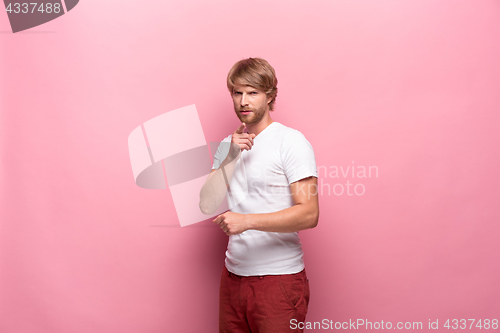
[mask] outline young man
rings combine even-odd
[[[274,69],[263,58],[249,58],[236,63],[228,74],[227,85],[233,99],[235,112],[241,123],[234,133],[223,140],[215,155],[213,169],[200,193],[200,208],[204,214],[213,214],[227,194],[230,210],[213,219],[229,237],[220,289],[219,332],[247,332],[274,333],[298,331],[291,329],[299,326],[290,324],[305,321],[309,299],[309,286],[304,268],[303,255],[298,231],[316,227],[319,215],[317,192],[317,173],[314,153],[311,145],[300,132],[272,120],[269,112],[273,110],[277,92],[277,80]]]

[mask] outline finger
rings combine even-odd
[[[220,215],[216,217],[213,221],[214,223],[219,224],[220,224],[222,215]]]
[[[243,143],[239,146],[242,147],[243,150],[247,150],[247,151],[251,150],[252,146],[249,142],[244,142],[246,143]]]
[[[245,123],[241,123],[241,124],[235,132],[235,133],[242,134],[246,126],[246,124]]]
[[[247,139],[244,140],[243,141],[242,139],[241,144],[246,146],[248,149],[249,150],[251,149],[253,145],[251,141]]]
[[[253,146],[253,139],[255,136],[255,134],[242,133],[240,136],[240,138],[248,140],[252,143]]]
[[[248,139],[239,138],[234,141],[240,148],[240,149],[245,150],[250,150],[254,144]]]

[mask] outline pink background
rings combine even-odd
[[[378,177],[320,177],[323,184],[364,184],[364,195],[323,193],[320,199],[321,214],[318,228],[301,232],[312,293],[308,321],[362,319],[390,322],[422,321],[426,332],[429,320],[439,319],[440,331],[446,319],[500,319],[499,171],[500,1],[432,0],[224,1],[106,1],[83,0],[67,15],[23,33],[11,34],[6,12],[0,11],[0,333],[42,332],[46,333],[217,332],[218,286],[227,238],[210,220],[180,229],[169,190],[146,190],[135,185],[128,154],[127,139],[132,130],[149,119],[176,108],[196,104],[207,141],[219,141],[238,126],[225,85],[226,74],[235,61],[250,56],[264,57],[277,69],[279,92],[273,119],[303,132],[314,146],[318,167],[378,166]]]

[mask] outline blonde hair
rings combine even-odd
[[[278,81],[273,67],[265,60],[261,58],[249,58],[238,61],[236,64],[235,63],[229,72],[227,78],[227,86],[230,93],[233,93],[234,86],[237,84],[250,86],[265,92],[268,98],[272,98],[269,104],[270,110],[273,110],[277,94],[277,85]]]

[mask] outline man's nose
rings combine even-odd
[[[241,106],[245,106],[248,105],[248,101],[247,97],[245,93],[244,92],[241,96],[240,104]]]

